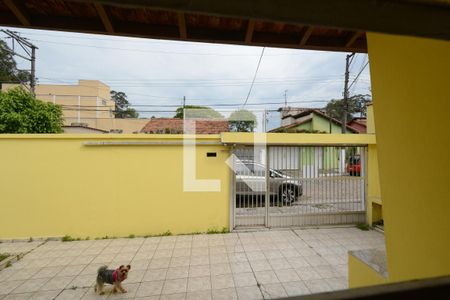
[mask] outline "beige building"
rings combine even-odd
[[[110,91],[110,87],[99,80],[79,80],[78,84],[72,85],[46,84],[38,84],[35,89],[36,97],[42,101],[51,102],[62,106],[64,117],[64,126],[70,126],[73,124],[77,127],[85,123],[87,127],[103,131],[121,133],[128,133],[139,132],[145,125],[149,119],[116,119],[114,116],[115,106],[115,102],[111,100]],[[17,84],[3,84],[1,89],[6,90],[17,86]]]

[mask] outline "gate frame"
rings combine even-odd
[[[265,164],[266,168],[265,173],[265,197],[264,201],[265,205],[265,210],[264,225],[258,225],[250,226],[247,228],[261,228],[268,229],[272,228],[269,223],[270,187],[269,188],[270,173],[269,169],[270,157],[269,152],[271,147],[281,146],[290,147],[303,147],[307,146],[316,147],[342,147],[355,146],[363,148],[364,152],[362,156],[361,163],[363,172],[359,175],[363,175],[364,180],[362,186],[365,192],[361,193],[364,212],[364,219],[367,223],[367,210],[368,188],[368,144],[338,144],[340,145],[332,144],[320,144],[316,145],[312,144],[297,144],[295,145],[266,145],[265,154]],[[231,192],[230,190],[230,231],[236,230],[236,175],[233,169],[230,173]],[[240,144],[241,147],[252,147],[254,144]],[[231,153],[238,148],[234,144],[230,150]],[[234,156],[232,156],[232,164],[234,165],[235,161]],[[315,227],[320,225],[310,225]],[[322,225],[326,227],[331,225]],[[303,227],[311,227],[307,225]],[[293,225],[292,227],[299,227]]]

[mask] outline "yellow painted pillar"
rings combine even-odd
[[[381,191],[388,261],[389,281],[396,281],[437,276],[450,274],[450,133],[450,42],[426,39],[369,33],[368,39],[376,129]]]

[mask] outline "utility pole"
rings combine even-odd
[[[32,44],[31,51],[31,71],[30,86],[32,94],[35,95],[36,76],[35,75],[36,70],[35,69],[36,51],[36,47],[33,45]]]
[[[185,108],[186,98],[187,97],[183,96],[183,110]]]
[[[345,76],[343,104],[342,116],[341,120],[342,124],[341,125],[341,129],[343,134],[346,133],[347,114],[348,110],[348,102],[349,94],[348,90],[349,72],[349,68],[354,57],[355,53],[353,53],[346,56],[346,63]]]
[[[285,103],[285,107],[287,107],[287,90],[285,90],[284,93]]]
[[[30,61],[31,65],[30,72],[30,86],[29,90],[35,95],[36,75],[35,77],[36,71],[35,67],[36,55],[36,49],[39,49],[35,45],[30,42],[26,38],[22,37],[15,32],[8,30],[1,30],[1,32],[5,33],[8,37],[12,39],[12,45],[11,50],[7,49],[3,49],[7,52],[12,56],[17,56],[23,59]],[[23,55],[15,51],[15,41],[22,48],[26,55]],[[28,89],[28,88],[23,82],[19,82],[23,85]]]

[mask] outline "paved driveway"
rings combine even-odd
[[[191,235],[145,238],[100,240],[72,242],[49,241],[41,245],[37,243],[0,243],[0,252],[22,252],[35,248],[18,262],[0,272],[0,299],[121,299],[125,298],[146,299],[266,299],[307,294],[347,288],[347,251],[360,249],[384,247],[384,239],[382,234],[372,231],[361,231],[355,228],[332,228],[326,229],[282,230],[248,232],[210,235]],[[124,263],[132,265],[129,277],[123,284],[129,293],[95,296],[93,287],[98,267],[106,264],[114,268]]]

